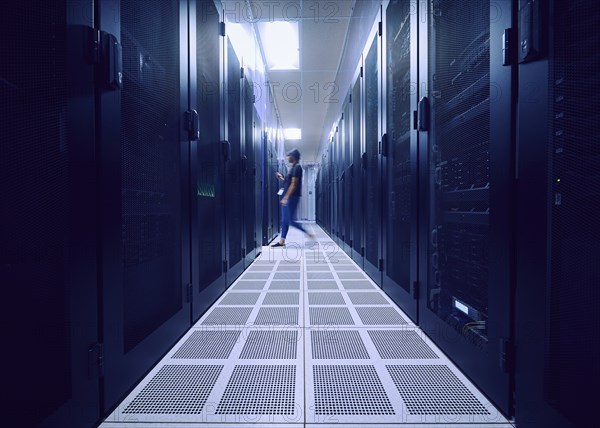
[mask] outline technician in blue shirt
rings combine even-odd
[[[304,232],[310,239],[315,237],[309,233],[295,220],[297,207],[300,201],[302,185],[302,176],[303,170],[299,163],[301,155],[296,148],[287,153],[287,159],[292,165],[288,173],[285,177],[279,172],[276,173],[278,179],[284,181],[284,191],[283,196],[280,202],[282,206],[282,219],[281,236],[279,242],[270,246],[272,247],[284,247],[287,234],[290,226],[292,226]]]

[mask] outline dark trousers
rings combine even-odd
[[[287,201],[287,205],[282,206],[282,223],[281,238],[285,239],[287,235],[290,225],[306,233],[307,233],[301,224],[297,223],[295,219],[296,215],[296,211],[301,197],[295,196],[290,196]]]

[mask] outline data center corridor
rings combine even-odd
[[[351,426],[442,426],[513,427],[434,344],[317,225],[311,224],[317,239],[309,242],[296,230],[290,231],[286,250],[264,247],[261,255],[178,342],[104,422],[102,428],[146,426],[184,427],[207,426]]]

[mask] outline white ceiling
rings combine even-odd
[[[306,161],[315,161],[319,145],[323,139],[324,121],[331,103],[339,103],[341,108],[344,99],[345,89],[334,94],[334,84],[341,58],[352,12],[355,4],[355,0],[249,0],[255,17],[258,21],[283,20],[299,23],[300,47],[300,70],[280,71],[268,71],[268,80],[274,84],[275,101],[279,111],[283,128],[302,128],[302,141],[286,141],[286,150],[297,147]]]

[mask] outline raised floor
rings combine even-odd
[[[290,230],[286,249],[264,247],[261,255],[199,320],[122,402],[100,427],[106,428],[129,427],[312,427],[342,426],[379,427],[513,427],[435,345],[317,225],[307,224],[316,234],[316,240],[307,240],[296,230]]]

